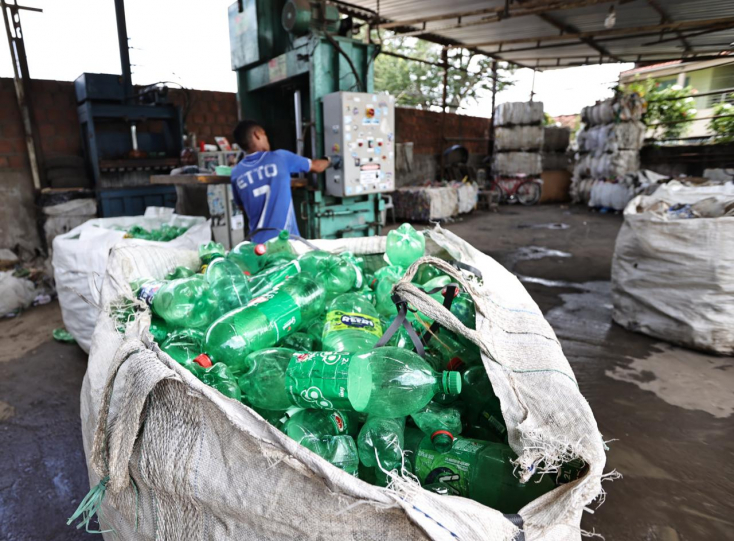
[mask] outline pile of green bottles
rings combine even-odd
[[[132,238],[152,241],[167,242],[172,240],[184,234],[189,229],[186,227],[163,224],[160,228],[148,230],[139,225],[135,225],[129,228],[126,232],[125,238]]]
[[[408,267],[425,253],[425,238],[406,223],[388,234],[385,257],[357,257],[350,253],[334,254],[316,250],[297,256],[286,231],[264,244],[242,243],[226,253],[221,244],[209,243],[200,247],[201,270],[178,267],[162,280],[144,279],[131,284],[136,294],[152,310],[151,334],[162,350],[203,382],[232,399],[242,402],[300,444],[346,472],[379,486],[386,486],[397,476],[409,475],[434,492],[468,497],[506,513],[514,513],[527,503],[554,488],[559,478],[535,474],[523,484],[514,473],[516,456],[507,443],[507,428],[476,344],[443,328],[426,340],[424,357],[418,354],[404,327],[382,347],[375,347],[399,312],[391,299],[392,286],[403,277]],[[441,301],[454,289],[446,287],[452,279],[429,265],[420,266],[413,282]],[[465,292],[457,292],[449,310],[468,327],[475,328],[474,302]],[[411,310],[408,321],[423,335],[433,322],[425,315]],[[568,467],[564,479],[574,477]]]

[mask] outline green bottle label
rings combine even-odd
[[[454,442],[451,452],[442,454],[431,448],[419,448],[415,461],[416,474],[423,485],[441,482],[451,487],[458,495],[467,496],[469,492],[469,484],[470,470],[476,461],[476,456],[487,446],[478,441],[460,438]]]
[[[330,352],[318,352],[314,353],[295,353],[289,363],[286,373],[286,388],[290,396],[291,401],[296,405],[304,408],[327,409],[351,408],[347,393],[347,379],[350,360],[350,355]]]
[[[358,313],[335,310],[327,313],[324,333],[345,330],[360,330],[374,335],[378,337],[382,337],[382,329],[381,324],[378,318],[363,314]]]
[[[257,305],[261,313],[267,317],[271,327],[276,331],[277,341],[300,328],[302,320],[300,308],[289,294],[275,295],[283,284],[279,284],[273,290],[259,297],[253,299],[248,303],[248,307]]]

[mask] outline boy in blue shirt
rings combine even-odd
[[[295,235],[300,235],[296,221],[291,192],[291,174],[314,172],[320,173],[326,170],[333,161],[329,158],[311,160],[285,150],[270,151],[270,144],[265,130],[257,122],[246,120],[240,122],[234,130],[234,139],[246,155],[232,170],[231,179],[235,203],[247,214],[250,234],[263,229],[252,236],[252,242],[261,243],[277,236],[280,231],[284,229]]]

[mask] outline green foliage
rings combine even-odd
[[[734,141],[734,116],[729,116],[724,118],[715,118],[710,121],[708,128],[713,132],[717,142],[729,142]],[[713,111],[713,116],[734,115],[734,106],[730,103],[723,102],[714,106]],[[734,102],[734,94],[730,94],[728,98]]]
[[[690,86],[684,88],[678,85],[662,87],[660,83],[654,79],[646,79],[631,83],[624,88],[624,92],[637,92],[647,100],[647,110],[643,117],[644,122],[649,126],[658,123],[664,123],[654,129],[655,136],[670,139],[681,137],[689,130],[691,123],[681,121],[693,119],[697,113],[695,107],[694,98],[690,97],[696,91]]]
[[[441,107],[444,75],[442,67],[381,54],[375,59],[374,76],[375,90],[388,92],[396,97],[397,104],[427,109]],[[476,102],[479,94],[492,89],[491,62],[490,58],[460,49],[453,49],[448,52],[449,67],[447,86],[447,101],[448,109],[453,111],[472,102]],[[441,64],[441,47],[429,42],[413,38],[382,41],[382,50]],[[503,69],[499,70],[497,88],[498,92],[512,83],[505,79],[508,70],[504,65],[500,65]],[[470,73],[453,68],[469,69]]]
[[[552,127],[556,125],[556,121],[554,119],[549,113],[545,112],[544,113],[544,126]]]

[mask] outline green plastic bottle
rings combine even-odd
[[[442,453],[448,452],[452,448],[454,440],[462,432],[462,423],[461,412],[458,407],[450,406],[446,406],[432,401],[421,410],[411,415],[411,417],[417,426],[425,435],[429,436],[436,450]]]
[[[421,443],[426,436],[423,432],[416,428],[406,426],[404,434],[404,444],[403,448],[404,466],[407,471],[411,473],[415,473],[415,465],[418,451]]]
[[[314,351],[314,340],[310,335],[305,332],[297,332],[286,337],[280,341],[277,345],[279,347],[292,349],[296,351]]]
[[[264,243],[257,244],[247,241],[241,243],[234,247],[226,257],[237,264],[244,273],[250,276],[254,276],[266,267],[281,264],[296,258],[296,253],[289,241],[289,232],[284,230],[280,232],[278,236]]]
[[[204,351],[215,362],[222,362],[233,367],[240,363],[250,352],[273,346],[287,336],[297,331],[310,322],[312,318],[320,317],[324,309],[324,289],[306,276],[301,274],[283,283],[265,295],[253,299],[247,306],[236,309],[224,315],[212,323],[206,334]]]
[[[239,267],[232,262],[223,258],[218,258],[211,262],[205,270],[205,279],[210,284],[209,293],[216,308],[214,317],[218,317],[235,309],[246,305],[251,299],[251,295],[247,280]]]
[[[202,264],[207,265],[216,259],[225,256],[225,251],[224,246],[220,243],[218,243],[211,241],[199,246],[199,257],[202,262]]]
[[[216,363],[212,366],[204,369],[200,377],[201,381],[221,392],[226,397],[239,401],[242,399],[241,391],[234,376],[226,365],[222,363]]]
[[[379,462],[379,468],[386,470],[401,469],[404,443],[405,417],[389,419],[369,416],[359,433],[357,444],[360,460],[365,467],[377,467]]]
[[[256,275],[251,277],[248,282],[252,296],[258,296],[263,295],[271,290],[278,285],[301,272],[301,268],[300,263],[296,260],[294,260],[269,267],[260,272]]]
[[[246,403],[256,408],[280,411],[285,411],[292,407],[289,395],[285,387],[285,374],[291,359],[295,351],[285,348],[269,348],[252,353],[245,358],[243,362],[238,364],[241,374],[237,382]],[[236,368],[233,373],[238,374]]]
[[[406,268],[425,254],[425,239],[422,233],[417,232],[410,224],[404,223],[395,230],[389,232],[387,236],[386,245],[386,257],[391,265],[400,266]]]
[[[201,345],[204,337],[203,332],[195,329],[183,329],[172,332],[161,344],[161,350],[168,354],[178,363],[188,370],[198,378],[200,379],[203,372],[202,366],[195,361],[201,350]]]
[[[471,342],[468,346],[458,341],[455,334],[443,328],[434,336],[432,336],[427,348],[433,353],[438,356],[443,360],[444,366],[473,366],[482,364],[479,347]],[[456,371],[459,368],[449,368]]]
[[[468,367],[462,374],[463,385],[462,383],[461,399],[466,405],[466,416],[469,427],[467,431],[467,435],[481,435],[491,441],[507,443],[508,439],[506,424],[501,411],[501,405],[499,399],[495,394],[483,365]]]
[[[322,338],[323,350],[330,351],[356,353],[372,349],[379,340],[383,333],[382,326],[377,312],[371,303],[356,293],[347,293],[336,297],[328,307]]]
[[[376,283],[374,287],[375,293],[375,307],[380,314],[386,317],[390,317],[396,315],[397,309],[392,299],[392,287],[405,275],[405,269],[397,266],[387,266],[378,270],[374,275]]]
[[[174,328],[163,320],[163,319],[153,315],[151,319],[149,330],[154,339],[158,344],[162,344],[165,339],[173,332]]]
[[[424,284],[433,278],[437,278],[445,274],[437,268],[432,265],[428,264],[421,264],[412,281],[417,284]]]
[[[323,286],[326,293],[326,302],[328,303],[336,297],[340,295],[362,287],[363,283],[363,276],[358,266],[352,263],[349,259],[321,251],[313,251],[300,256],[299,261],[303,273],[308,275]]]
[[[323,454],[319,453],[322,457],[333,465],[341,469],[354,477],[358,477],[359,465],[359,460],[357,447],[353,438],[348,435],[326,437],[324,440],[324,449]]]
[[[325,437],[330,436],[348,435],[354,437],[358,432],[358,423],[354,413],[345,411],[335,410],[330,411],[309,409],[297,409],[296,413],[286,413],[288,418],[284,426],[284,433],[300,444],[322,456],[325,454],[324,445]]]
[[[173,280],[181,278],[185,278],[195,275],[194,271],[186,267],[182,266],[177,266],[174,270],[165,277],[166,280]]]
[[[418,354],[404,349],[385,347],[358,354],[342,354],[334,352],[312,353],[297,353],[293,355],[286,372],[286,388],[294,405],[306,408],[331,409],[350,409],[377,417],[394,418],[407,416],[421,409],[438,393],[457,395],[461,392],[461,375],[457,372],[436,373]]]
[[[188,278],[184,278],[171,281],[157,280],[148,280],[144,282],[137,292],[137,297],[145,302],[150,306],[153,313],[164,320],[170,325],[191,328],[201,328],[210,324],[216,311],[216,305],[208,295],[209,285],[202,275],[194,275]]]
[[[305,331],[313,341],[313,347],[308,349],[302,350],[301,351],[323,351],[322,343],[323,329],[325,325],[325,317],[316,317],[305,327]]]
[[[510,461],[518,458],[510,447],[504,444],[463,438],[457,438],[451,450],[444,454],[435,449],[428,436],[421,443],[416,453],[414,472],[423,486],[443,483],[449,486],[454,494],[470,498],[482,504],[506,514],[514,514],[527,504],[556,487],[550,475],[542,476],[535,474],[524,484],[514,474],[515,465]]]

